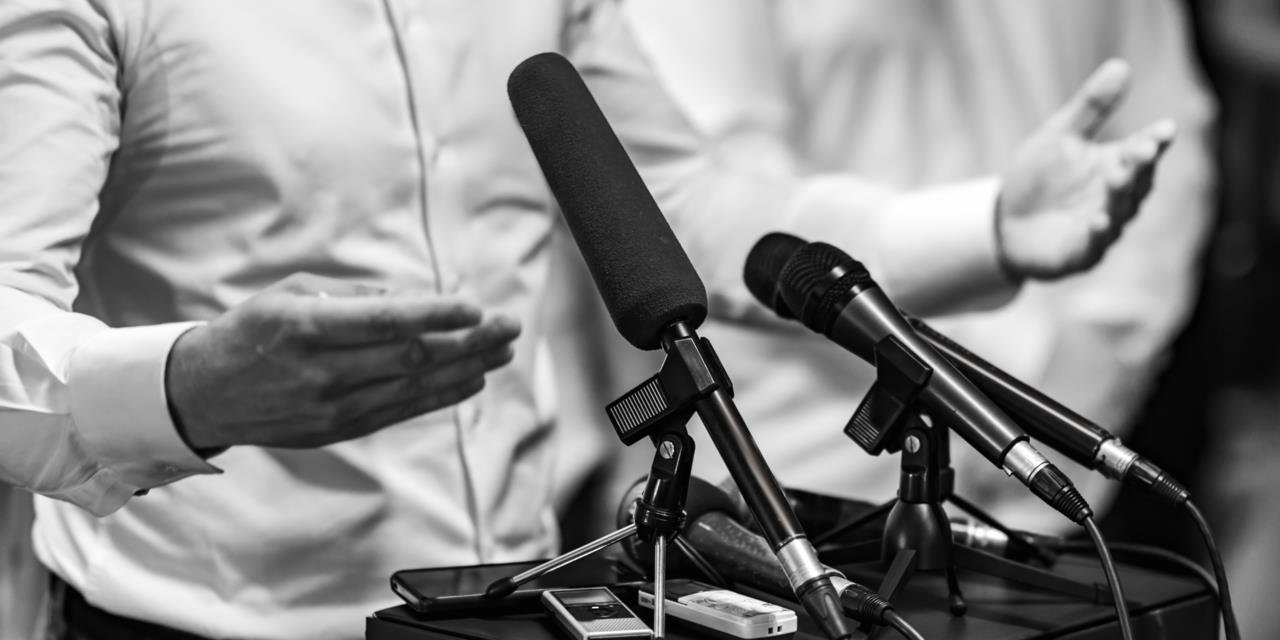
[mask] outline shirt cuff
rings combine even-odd
[[[816,213],[828,228],[820,237],[855,254],[897,305],[917,315],[935,315],[992,308],[1008,302],[1019,291],[1019,284],[1008,277],[998,260],[995,232],[995,214],[1000,185],[994,176],[903,192],[883,192],[869,205],[865,185],[850,182],[847,189],[838,175],[811,183],[805,218]],[[862,208],[864,216],[849,216],[849,210]]]
[[[222,472],[193,452],[180,437],[169,410],[165,390],[165,370],[170,350],[179,336],[199,324],[187,322],[113,329],[95,335],[79,345],[71,358],[69,376],[72,418],[89,454],[103,466],[112,470],[122,482],[143,489],[162,485],[196,474]]]

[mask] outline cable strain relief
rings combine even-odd
[[[1033,475],[1029,484],[1032,491],[1049,505],[1077,524],[1083,523],[1084,519],[1092,516],[1092,511],[1085,499],[1066,476],[1055,466],[1050,464],[1044,466]]]
[[[823,576],[801,586],[796,592],[801,604],[814,622],[820,627],[825,637],[831,640],[851,640],[854,634],[845,624],[845,610],[839,594],[829,577]]]
[[[841,593],[840,598],[845,615],[863,623],[882,625],[889,624],[886,615],[893,608],[891,603],[877,593],[859,585],[854,585],[844,589]]]
[[[1186,488],[1157,466],[1144,458],[1138,458],[1130,468],[1128,476],[1132,479],[1148,488],[1152,492],[1176,505],[1180,505],[1188,501],[1190,496]]]

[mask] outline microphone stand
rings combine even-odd
[[[654,442],[656,449],[643,495],[635,501],[635,515],[633,523],[518,574],[497,580],[486,589],[485,596],[496,599],[511,594],[519,586],[579,560],[633,535],[654,548],[654,639],[662,639],[665,633],[665,589],[667,545],[673,543],[688,556],[687,546],[678,537],[686,521],[685,505],[695,446],[685,426],[695,412],[705,413],[703,405],[710,401],[726,402],[726,394],[732,394],[732,384],[707,340],[698,337],[680,321],[664,330],[662,343],[667,355],[659,372],[607,406],[605,410],[620,439],[627,447],[647,436]],[[689,557],[696,564],[701,558]]]
[[[892,602],[917,571],[943,571],[947,582],[949,608],[952,616],[962,616],[968,610],[956,576],[958,567],[1040,589],[1102,604],[1112,603],[1111,589],[1105,584],[1087,584],[1066,578],[1040,568],[1017,562],[990,553],[954,543],[950,523],[941,505],[948,500],[977,519],[1008,534],[1010,543],[1024,546],[1048,565],[1053,563],[1051,557],[970,503],[954,495],[954,470],[950,467],[949,430],[945,423],[937,422],[919,408],[916,397],[926,385],[932,370],[892,335],[875,345],[877,379],[844,430],[846,434],[873,456],[885,450],[900,452],[900,484],[898,498],[867,514],[822,535],[818,540],[829,540],[888,513],[882,539],[820,550],[823,561],[832,564],[878,561],[887,566],[878,594]]]

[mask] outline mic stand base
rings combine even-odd
[[[948,588],[949,608],[953,616],[962,616],[968,610],[956,576],[958,567],[1102,604],[1111,602],[1111,592],[1107,585],[1078,583],[1041,569],[956,544],[941,502],[949,498],[965,511],[1009,536],[1010,543],[1027,551],[1027,541],[969,503],[953,496],[954,472],[950,466],[949,430],[944,422],[935,423],[920,408],[920,393],[926,386],[934,370],[892,335],[875,344],[876,379],[843,431],[869,454],[876,455],[886,450],[900,454],[900,484],[897,499],[875,511],[881,513],[888,509],[882,540],[819,552],[823,561],[832,564],[878,560],[887,569],[878,592],[891,602],[917,571],[944,572]],[[871,513],[854,523],[843,525],[819,538],[826,541],[876,517]],[[1032,556],[1045,560],[1045,553],[1037,548],[1029,550]]]
[[[1012,544],[1031,544],[966,501],[952,495],[952,477],[946,443],[950,433],[943,424],[931,425],[920,416],[909,416],[903,420],[899,498],[846,525],[842,525],[822,538],[829,541],[836,533],[848,532],[888,511],[882,539],[840,547],[829,547],[818,552],[824,563],[835,565],[877,561],[887,568],[877,592],[892,603],[917,571],[940,571],[945,573],[950,613],[954,616],[963,616],[968,609],[959,585],[957,570],[962,569],[999,578],[1027,586],[1100,604],[1111,604],[1112,594],[1108,585],[1096,583],[1088,584],[1063,577],[1046,570],[953,542],[950,523],[941,507],[943,500],[950,500],[978,519],[1007,533]]]

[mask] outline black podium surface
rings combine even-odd
[[[948,613],[945,583],[941,575],[917,573],[896,604],[899,611],[927,640],[1020,640],[1037,639],[1096,640],[1120,638],[1113,605],[1092,603],[1029,589],[996,578],[960,571],[961,587],[968,604],[968,614],[954,618]],[[1206,587],[1194,578],[1171,575],[1123,563],[1118,567],[1137,636],[1143,640],[1174,639],[1180,640],[1217,639],[1218,619],[1216,603]],[[378,611],[366,620],[366,640],[423,640],[468,638],[540,640],[562,640],[566,637],[548,615],[532,614],[485,619],[420,620],[405,606]],[[1105,577],[1095,557],[1063,556],[1053,571],[1081,581],[1105,584]],[[796,605],[744,589],[739,590],[800,611],[800,629],[794,640],[821,640],[821,634]],[[851,578],[874,588],[880,581],[879,569],[868,565],[842,566]],[[667,637],[676,640],[693,640],[707,637],[669,620]],[[870,637],[878,640],[902,637],[893,629],[877,629]],[[634,594],[619,593],[634,609]],[[636,610],[643,618],[651,614],[649,610]]]

